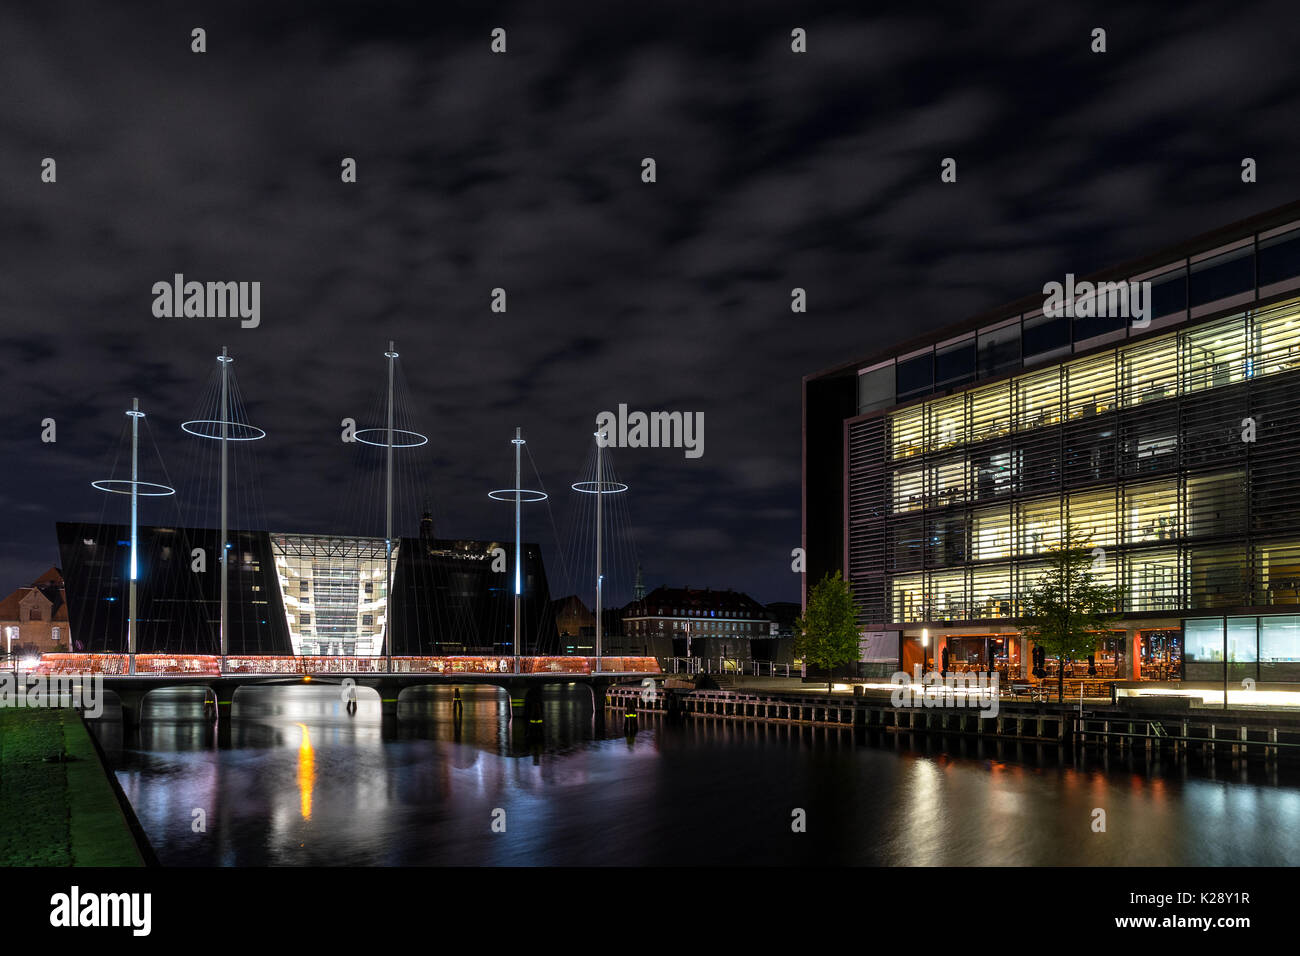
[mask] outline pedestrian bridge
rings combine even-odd
[[[44,654],[33,673],[48,675],[102,676],[105,686],[121,699],[124,729],[138,728],[146,695],[157,689],[182,687],[205,688],[214,695],[220,740],[228,741],[235,693],[243,686],[297,685],[314,682],[339,685],[342,694],[351,686],[370,687],[379,694],[384,719],[396,720],[400,693],[414,687],[465,684],[491,684],[504,688],[511,699],[511,718],[526,718],[531,723],[541,722],[541,690],[548,684],[572,683],[587,686],[592,695],[594,719],[603,724],[606,691],[612,686],[662,676],[654,657],[486,656],[394,657],[390,659],[363,657],[228,656],[224,659],[213,655],[136,654],[133,675],[129,654]]]

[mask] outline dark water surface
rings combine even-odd
[[[1037,865],[1284,865],[1300,861],[1300,774],[1254,764],[1088,754],[1077,759],[1055,748],[806,729],[730,721],[642,719],[635,737],[624,736],[620,717],[610,710],[604,739],[593,739],[591,697],[584,687],[548,691],[543,732],[530,736],[524,721],[510,722],[504,693],[466,687],[463,719],[454,721],[450,688],[404,694],[397,731],[384,734],[377,697],[348,717],[335,688],[282,687],[239,691],[231,749],[221,749],[193,691],[160,691],[151,696],[139,739],[127,743],[111,709],[95,728],[162,863],[171,865],[700,864]],[[806,833],[791,831],[796,809],[806,813]],[[497,810],[504,810],[505,832],[492,831]],[[1098,809],[1105,811],[1105,832],[1093,831]]]

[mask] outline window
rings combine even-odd
[[[1195,307],[1244,293],[1253,292],[1255,284],[1253,248],[1249,244],[1237,249],[1192,264],[1189,285],[1190,305]]]
[[[1061,503],[1059,499],[1051,499],[1043,501],[1021,504],[1021,535],[1020,552],[1027,554],[1041,553],[1057,547],[1060,543],[1061,531]]]
[[[1048,317],[1040,313],[1034,316],[1025,318],[1022,342],[1023,352],[1026,362],[1036,358],[1043,358],[1055,353],[1068,351],[1071,343],[1070,334],[1070,319],[1066,316]]]
[[[976,512],[972,518],[972,559],[978,560],[1010,557],[1012,552],[1012,525],[1010,508],[1005,506],[994,510]]]
[[[897,398],[900,400],[929,393],[933,388],[933,352],[927,351],[923,354],[904,360],[900,360],[896,366],[896,384]]]
[[[928,418],[927,433],[927,446],[929,451],[940,450],[967,442],[967,426],[965,410],[965,395],[958,395],[951,398],[927,403]]]
[[[1187,278],[1185,269],[1181,267],[1174,271],[1150,278],[1151,286],[1150,318],[1155,319],[1179,313],[1185,313],[1187,309]]]
[[[858,376],[858,391],[857,410],[859,414],[893,405],[895,401],[895,374],[892,362],[881,366],[860,372]]]
[[[980,441],[1009,434],[1012,422],[1011,383],[1005,382],[997,385],[987,386],[970,392],[969,419],[970,441]]]
[[[56,643],[59,642],[61,635],[61,628],[57,626],[51,627],[51,637],[52,641]]]
[[[311,613],[299,613],[299,625],[305,627],[311,625]]]
[[[1207,680],[1223,676],[1222,663],[1224,659],[1224,620],[1220,618],[1184,620],[1184,647],[1185,677],[1189,680]]]
[[[374,622],[374,614],[362,614],[362,626],[373,626]]]
[[[1182,536],[1182,524],[1178,504],[1178,488],[1174,483],[1153,486],[1137,486],[1126,490],[1124,501],[1124,542],[1133,544],[1175,539]]]
[[[1127,561],[1127,568],[1129,577],[1127,598],[1123,610],[1128,611],[1155,611],[1176,609],[1182,606],[1182,579],[1177,551],[1146,551],[1130,554]]]
[[[1294,301],[1281,307],[1257,313],[1255,320],[1256,355],[1251,371],[1252,375],[1264,375],[1293,370],[1300,367],[1300,309]]]
[[[965,340],[940,346],[935,351],[934,370],[935,385],[939,388],[954,386],[974,381],[976,372],[976,340],[973,336]]]
[[[41,609],[34,606],[29,609],[29,614],[28,621],[41,621],[43,618]]]
[[[1174,397],[1178,388],[1178,344],[1176,335],[1168,335],[1157,340],[1143,343],[1127,349],[1121,354],[1119,371],[1122,402],[1127,408]]]
[[[1116,543],[1115,491],[1096,493],[1076,494],[1069,497],[1069,522],[1087,548],[1113,547]]]
[[[1300,228],[1259,241],[1257,263],[1259,287],[1263,289],[1272,284],[1282,282],[1300,276]]]
[[[1260,622],[1259,649],[1259,659],[1261,667],[1261,676],[1265,679],[1294,679],[1300,672],[1300,617],[1292,616],[1263,617]]]
[[[1055,368],[1025,376],[1016,380],[1016,414],[1018,430],[1058,424],[1060,420],[1061,402],[1061,384],[1059,370]]]
[[[1018,318],[1003,326],[979,331],[978,339],[977,371],[980,378],[990,377],[999,373],[1017,368],[1020,363],[1021,330]]]
[[[892,457],[896,459],[921,454],[924,447],[924,405],[917,405],[890,416],[891,443]]]
[[[1115,409],[1115,354],[1107,354],[1072,363],[1066,366],[1067,418],[1074,418],[1098,415]]]
[[[972,618],[1002,618],[1011,616],[1012,609],[1011,596],[1011,570],[1009,565],[993,567],[983,567],[972,569]]]
[[[1222,387],[1246,379],[1246,329],[1244,316],[1238,316],[1185,332],[1182,337],[1184,372],[1183,391],[1188,392],[1202,389]]]

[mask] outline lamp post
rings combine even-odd
[[[927,628],[923,628],[921,637],[922,653],[922,666],[921,670],[923,679],[925,674],[928,656],[929,633]]]

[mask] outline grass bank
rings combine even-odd
[[[143,859],[96,748],[78,714],[71,709],[5,708],[0,709],[0,866],[143,866]]]

